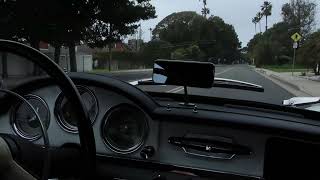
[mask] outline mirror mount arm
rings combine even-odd
[[[184,99],[186,104],[189,104],[188,91],[187,87],[188,86],[184,85]]]
[[[186,88],[188,88],[185,84],[184,86],[184,102],[180,103],[181,106],[193,107],[196,105],[192,103],[190,103],[188,95],[188,89]]]

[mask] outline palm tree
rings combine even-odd
[[[252,20],[252,24],[253,22],[255,26],[255,33],[257,33],[256,26],[258,22],[258,18],[256,17],[255,16]]]
[[[268,28],[268,16],[271,16],[272,14],[272,6],[271,2],[265,1],[264,0],[264,4],[261,6],[261,10],[262,16],[265,16],[266,18],[266,32]]]
[[[261,27],[261,20],[263,16],[261,12],[258,12],[255,18],[256,18],[256,19],[259,24],[260,34],[262,32]]]
[[[207,0],[202,0],[203,1],[203,6],[202,11],[201,11],[203,16],[206,18],[209,13],[210,15],[210,10],[211,9],[207,8]],[[198,0],[200,1],[202,1],[200,0]]]

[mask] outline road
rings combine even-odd
[[[188,89],[191,94],[207,96],[211,96],[227,98],[231,98],[247,100],[256,101],[274,104],[281,104],[282,100],[290,98],[294,96],[287,91],[263,76],[255,72],[253,68],[247,65],[223,65],[216,67],[216,77],[223,78],[233,79],[258,84],[264,87],[265,92],[254,92],[250,91],[220,88],[203,89],[197,88],[190,88]],[[111,76],[129,82],[135,81],[140,79],[151,78],[151,71],[146,71],[140,72],[136,72],[116,73],[112,73]],[[158,91],[172,93],[183,93],[183,87],[167,86],[141,86],[140,88],[145,90],[152,91]]]

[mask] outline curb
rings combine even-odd
[[[286,86],[290,86],[290,87],[300,91],[304,91],[304,90],[300,88],[301,87],[297,85],[289,82],[285,80],[284,80],[281,78],[273,74],[272,74],[268,76],[270,76],[270,77],[275,79],[281,82],[282,83],[288,85]]]
[[[255,69],[255,73],[256,72],[261,75],[277,84],[295,96],[300,97],[304,96],[308,97],[311,96],[312,98],[312,94],[311,94],[303,89],[303,87],[301,87],[295,84],[289,82],[281,78],[280,77],[273,74],[267,74],[265,70],[259,69]]]
[[[318,80],[317,80],[310,78],[305,78],[308,80],[318,82],[320,83],[320,79]]]

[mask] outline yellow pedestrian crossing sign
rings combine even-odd
[[[292,35],[291,38],[293,41],[298,42],[300,39],[301,41],[302,36],[298,33],[296,33]]]

